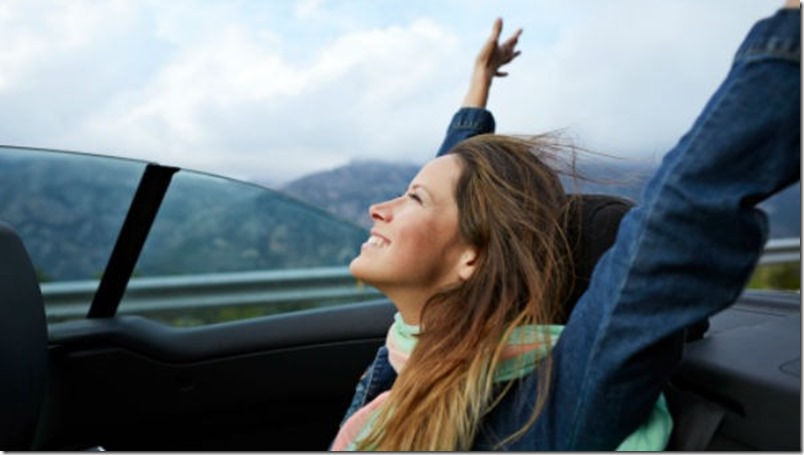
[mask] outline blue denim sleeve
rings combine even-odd
[[[464,140],[476,135],[488,133],[493,133],[495,130],[495,121],[491,112],[485,109],[463,107],[455,113],[448,127],[446,136],[439,149],[436,156],[441,156],[447,152],[455,145]]]
[[[542,415],[529,433],[530,449],[577,450],[612,450],[644,421],[681,357],[680,330],[729,306],[741,292],[757,262],[766,239],[766,217],[754,205],[800,179],[800,10],[781,10],[773,16],[755,24],[740,47],[728,75],[689,130],[671,150],[644,189],[642,203],[623,218],[615,244],[599,261],[586,292],[581,298],[554,349],[552,391]]]
[[[374,360],[367,368],[360,378],[356,386],[354,395],[348,408],[340,424],[342,426],[352,415],[382,392],[390,389],[396,378],[396,374],[388,359],[388,348],[382,345],[378,350]]]

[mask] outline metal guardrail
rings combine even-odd
[[[801,239],[800,238],[786,238],[769,240],[766,244],[765,249],[759,263],[760,265],[795,262],[800,262],[801,258]]]
[[[135,313],[140,314],[159,311],[257,305],[286,304],[314,301],[322,303],[354,302],[383,296],[377,289],[357,282],[346,267],[329,267],[292,270],[260,271],[140,278],[131,279],[117,314]],[[48,318],[66,318],[83,317],[87,312],[98,285],[98,280],[45,283],[41,285]]]
[[[359,284],[345,267],[336,267],[270,271],[256,271],[131,279],[118,314],[134,313],[139,314],[161,311],[280,304],[316,301],[322,303],[337,303],[354,302],[383,296],[376,288]],[[40,286],[46,303],[48,318],[73,318],[85,316],[98,285],[98,280],[44,283]],[[769,240],[759,262],[761,265],[794,262],[800,262],[800,238],[789,238]]]

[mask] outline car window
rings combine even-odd
[[[348,272],[348,264],[367,237],[367,230],[281,193],[260,186],[206,174],[180,170],[174,174],[132,273],[117,314],[137,314],[177,326],[198,325],[337,304],[351,303],[379,297],[379,291],[356,282]],[[140,161],[82,153],[0,146],[0,221],[8,224],[20,235],[30,255],[42,289],[49,323],[86,317],[148,163]]]
[[[97,286],[124,220],[131,200],[145,167],[143,162],[78,153],[9,147],[0,147],[0,220],[10,225],[22,239],[31,258],[42,288],[48,319],[54,321],[85,317]]]
[[[143,315],[172,325],[191,326],[376,298],[379,293],[356,282],[348,272],[348,265],[368,236],[365,229],[281,193],[256,185],[211,175],[181,170],[173,177],[135,268],[118,313]]]

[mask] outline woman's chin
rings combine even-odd
[[[349,270],[352,275],[355,279],[360,280],[366,282],[368,277],[366,275],[366,265],[360,255],[352,260],[349,266]]]

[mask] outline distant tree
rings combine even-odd
[[[793,290],[798,292],[801,288],[800,281],[801,273],[800,262],[798,263],[770,264],[758,267],[755,271],[747,287],[753,289]]]
[[[40,283],[44,283],[52,281],[51,277],[50,277],[41,269],[37,267],[35,267],[35,273],[37,277],[38,282]]]

